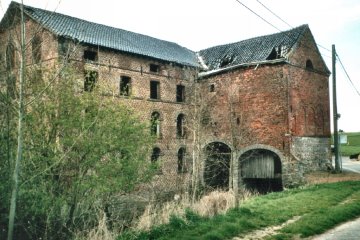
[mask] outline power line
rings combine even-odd
[[[359,91],[354,84],[345,68],[338,54],[336,52],[337,59],[339,60],[340,64],[346,75],[352,86],[359,96],[360,96],[360,92]]]
[[[240,1],[238,0],[236,0],[237,2],[246,8],[254,14],[260,18],[268,24],[275,28],[276,29],[281,32],[284,32],[278,28],[274,25],[262,17],[260,15]],[[293,28],[293,27],[280,17],[266,6],[261,2],[258,0],[256,1],[260,4],[271,13],[291,28]],[[317,46],[329,52],[331,52],[331,50],[317,43],[316,44]],[[329,57],[328,55],[327,57]]]
[[[260,4],[271,13],[280,20],[284,23],[291,28],[292,28],[294,27],[289,24],[284,20],[276,14],[261,2],[261,1],[258,0],[256,1]]]
[[[262,17],[258,14],[243,3],[241,1],[237,0],[236,0],[237,2],[246,8],[254,14],[260,18],[265,22],[274,28],[281,32],[283,31],[281,30],[271,23]]]

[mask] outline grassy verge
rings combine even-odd
[[[344,182],[330,183],[309,186],[301,189],[294,189],[282,192],[269,194],[264,196],[255,197],[243,203],[240,208],[231,210],[224,214],[210,218],[206,217],[200,217],[188,210],[183,218],[172,217],[169,224],[165,224],[152,229],[146,232],[139,232],[129,231],[118,237],[118,240],[123,239],[207,239],[230,239],[233,237],[248,233],[256,229],[261,229],[270,226],[278,225],[296,216],[302,216],[299,220],[286,226],[276,235],[268,238],[271,239],[290,239],[295,236],[306,237],[321,233],[344,221],[360,216],[360,182],[356,181],[348,181]]]
[[[346,144],[341,144],[340,148],[341,150],[341,154],[344,156],[348,156],[353,154],[360,153],[360,132],[355,132],[351,133],[345,133],[347,136],[348,143]]]

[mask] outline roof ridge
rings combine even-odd
[[[197,60],[195,51],[189,49],[175,42],[161,39],[151,36],[99,23],[94,22],[60,13],[26,5],[23,5],[26,15],[33,20],[39,23],[44,28],[56,35],[66,37],[83,43],[102,47],[115,50],[144,56],[163,61],[176,63],[182,65],[197,67],[199,66]],[[19,9],[20,3],[12,1],[7,11],[9,15],[9,9]]]

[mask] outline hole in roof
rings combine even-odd
[[[231,64],[235,59],[236,58],[232,55],[226,55],[225,57],[221,59],[220,66],[218,67],[222,68],[227,66]]]

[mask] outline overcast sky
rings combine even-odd
[[[339,56],[356,88],[360,92],[360,0],[237,0],[121,0],[24,0],[24,4],[57,12],[95,22],[135,32],[174,42],[195,51],[216,45],[239,41],[245,39],[277,32],[304,24],[308,24],[318,44],[328,49],[319,48],[330,70],[331,68],[331,45],[335,44]],[[338,127],[346,132],[360,131],[360,97],[342,70],[341,65],[337,61],[338,111],[341,115]],[[0,0],[0,17],[1,19],[11,1],[7,0]],[[287,23],[282,22],[259,3],[264,5]],[[238,2],[243,3],[259,15],[257,16]],[[263,21],[260,16],[277,28]]]

